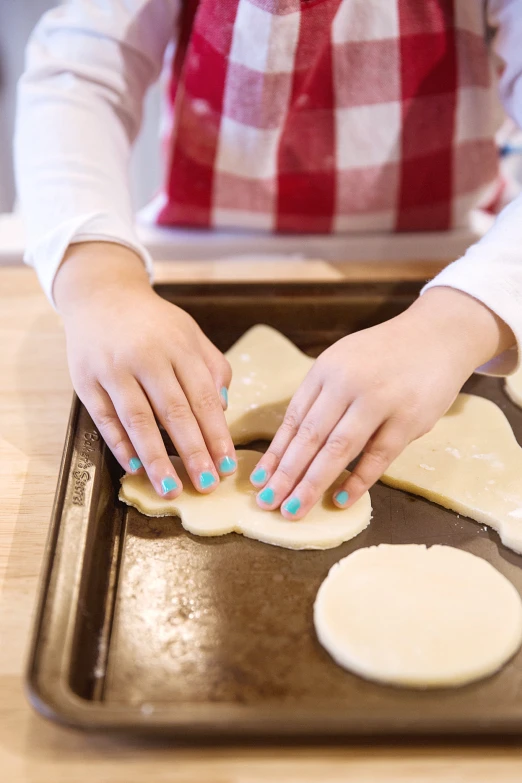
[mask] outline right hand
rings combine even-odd
[[[135,472],[143,466],[157,493],[172,498],[182,492],[182,484],[170,461],[156,421],[161,422],[176,448],[196,490],[209,493],[218,486],[220,474],[234,473],[237,463],[234,448],[225,419],[226,394],[231,378],[231,369],[224,356],[203,333],[191,316],[157,295],[151,288],[141,260],[133,251],[114,243],[87,242],[70,246],[54,282],[54,297],[65,326],[69,367],[74,387],[113,454],[125,471]]]

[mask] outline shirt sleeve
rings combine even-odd
[[[459,259],[448,266],[423,289],[422,293],[435,286],[448,286],[462,291],[482,302],[511,327],[516,339],[517,347],[507,351],[479,369],[483,373],[494,375],[507,375],[515,370],[522,354],[522,194],[500,213],[490,230]],[[507,112],[521,129],[522,127],[522,0],[488,0],[489,21],[495,31],[492,43],[494,51],[500,60],[501,72],[499,83],[500,97]]]
[[[131,146],[139,130],[145,91],[158,77],[167,45],[175,36],[180,0],[111,0],[101,3],[90,0],[71,0],[44,15],[32,35],[26,52],[26,68],[19,84],[14,150],[17,184],[27,238],[25,261],[35,267],[43,288],[52,303],[53,280],[70,243],[91,240],[113,241],[129,247],[140,254],[152,278],[152,260],[136,237],[128,177]]]

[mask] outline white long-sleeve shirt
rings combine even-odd
[[[15,150],[17,181],[28,237],[26,261],[35,267],[43,287],[52,302],[53,280],[69,244],[91,240],[113,241],[128,246],[140,255],[152,276],[152,261],[135,234],[128,180],[130,149],[139,129],[145,91],[159,76],[168,46],[172,41],[183,5],[182,0],[73,0],[46,14],[33,34],[28,48],[26,71],[20,83]],[[472,295],[501,317],[514,332],[518,345],[522,345],[522,197],[517,198],[503,210],[490,231],[427,286],[447,285]],[[522,0],[489,0],[488,9],[490,23],[497,29],[492,46],[503,67],[498,89],[505,108],[518,125],[522,127]],[[484,369],[497,375],[512,372],[517,362],[517,351],[508,351]],[[232,58],[240,55],[250,61],[253,55],[242,37],[232,39]],[[471,4],[482,7],[482,0],[455,0],[464,16]],[[387,14],[392,0],[386,0]]]

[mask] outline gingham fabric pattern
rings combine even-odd
[[[485,37],[484,3],[477,0],[201,0],[186,0],[178,36],[171,91],[173,126],[169,147],[170,163],[163,204],[158,217],[159,224],[307,232],[338,232],[444,230],[464,225],[471,209],[499,196],[498,155],[493,137],[499,121],[492,62]]]

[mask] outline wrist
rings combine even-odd
[[[151,290],[147,274],[142,259],[133,251],[125,246],[109,242],[96,242],[92,241],[70,245],[54,280],[53,293],[58,312],[63,316],[83,303],[92,301],[101,297],[113,297],[125,290],[134,289]]]
[[[442,341],[447,350],[455,354],[459,362],[467,364],[471,372],[500,354],[516,343],[512,330],[504,321],[480,301],[469,295],[456,289],[441,286],[430,289],[417,300],[403,315],[409,320],[414,319],[414,327],[437,335]]]

